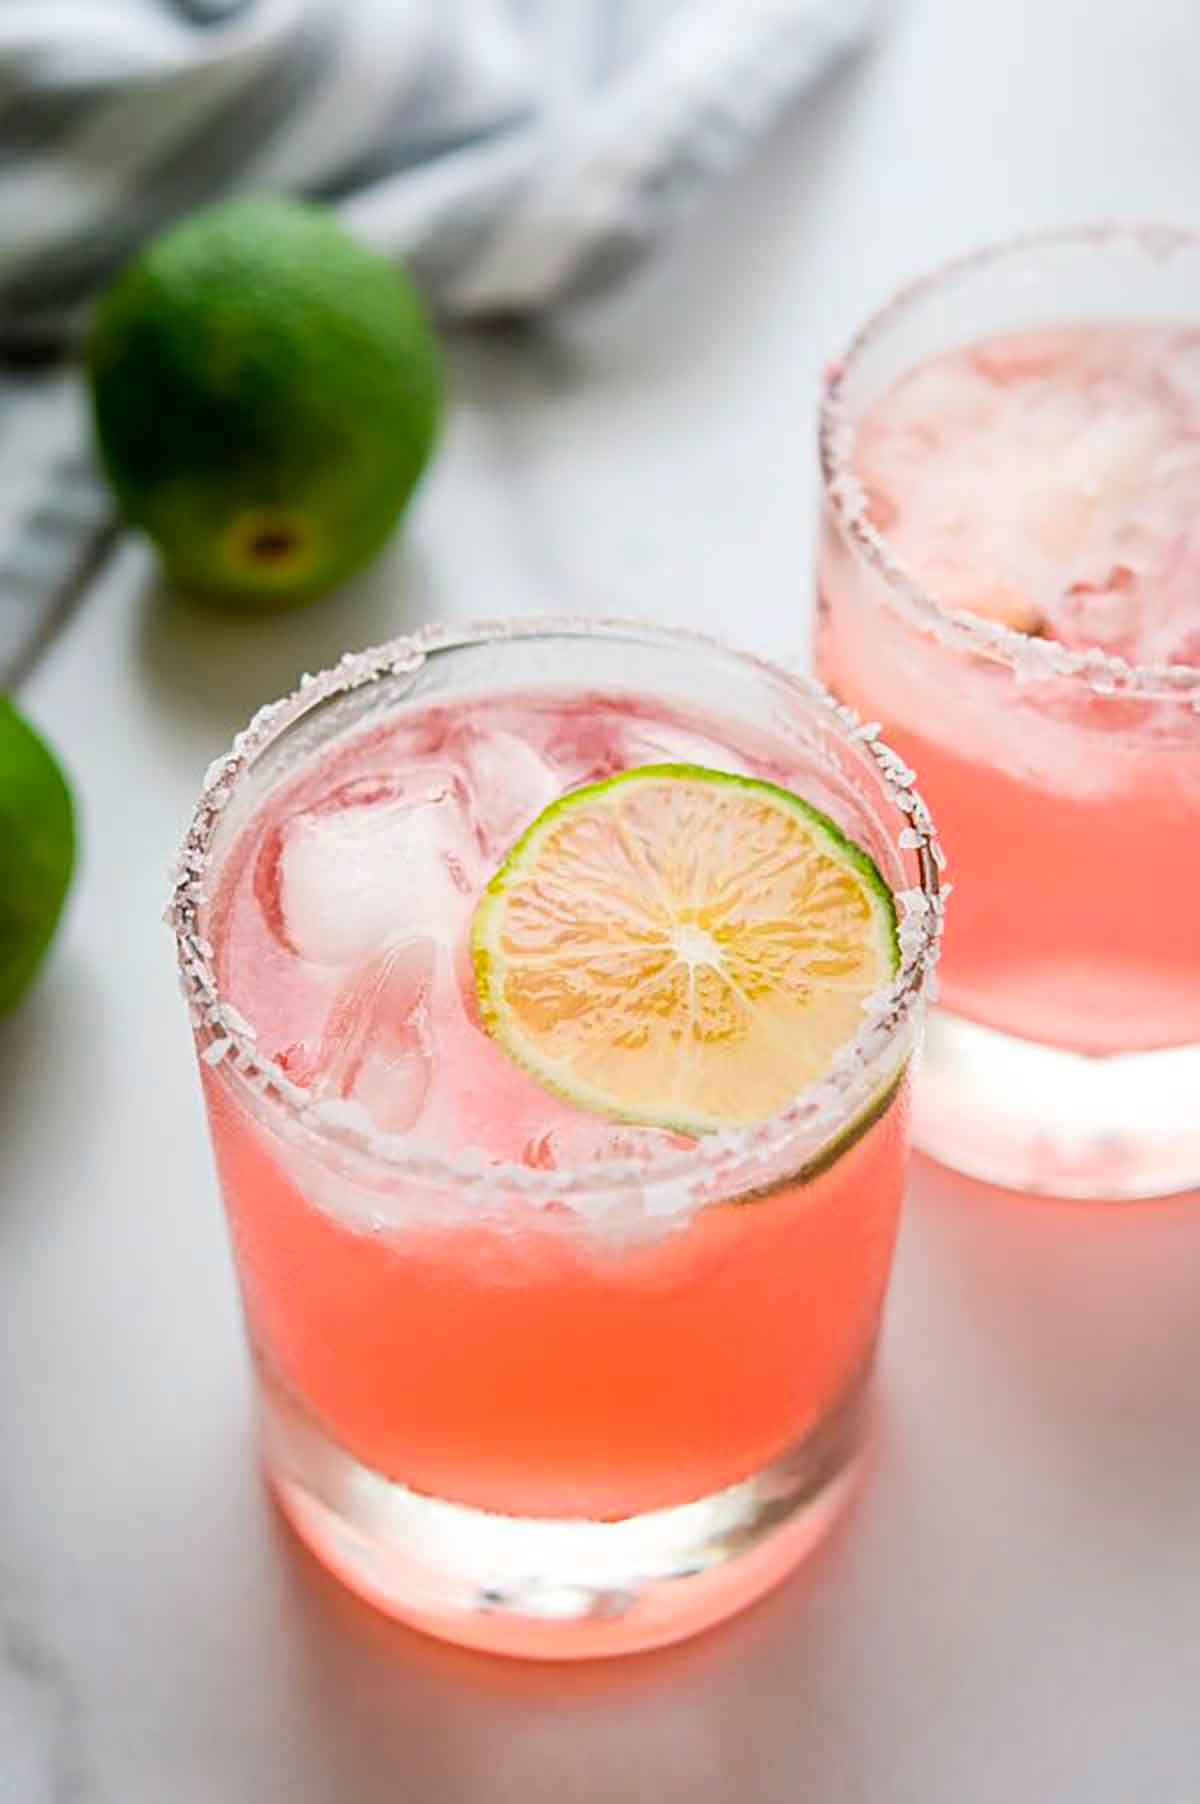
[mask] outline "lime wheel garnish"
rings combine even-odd
[[[836,1052],[859,1030],[865,1000],[890,982],[899,962],[894,900],[873,860],[818,808],[772,783],[690,764],[646,766],[570,792],[546,808],[520,838],[485,890],[473,919],[472,950],[482,1020],[504,1051],[543,1085],[584,1110],[693,1135],[765,1119],[828,1073]]]

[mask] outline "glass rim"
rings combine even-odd
[[[929,812],[915,785],[915,775],[880,738],[877,724],[864,724],[814,679],[701,632],[632,619],[561,615],[533,615],[426,627],[355,653],[317,675],[304,675],[293,692],[259,709],[226,753],[210,764],[174,865],[164,918],[175,938],[180,979],[201,1060],[227,1077],[256,1113],[259,1098],[270,1121],[283,1120],[320,1164],[331,1148],[366,1166],[366,1185],[400,1176],[439,1186],[498,1191],[540,1202],[690,1183],[717,1184],[726,1171],[744,1192],[746,1168],[772,1161],[800,1133],[816,1138],[819,1151],[854,1118],[855,1105],[873,1099],[870,1078],[891,1046],[916,1017],[938,955],[947,886],[940,876],[945,863]],[[898,821],[889,824],[889,843],[916,858],[917,886],[898,891],[901,961],[892,982],[876,994],[856,1035],[841,1048],[830,1071],[760,1123],[698,1137],[695,1147],[652,1161],[607,1158],[549,1171],[471,1154],[454,1158],[414,1148],[405,1137],[347,1120],[335,1104],[315,1100],[257,1047],[254,1028],[220,992],[213,947],[201,928],[214,836],[226,805],[258,760],[283,734],[324,702],[393,676],[416,673],[429,657],[491,643],[556,638],[629,638],[717,654],[782,685],[829,719],[842,739],[865,754]]]
[[[1080,683],[1101,695],[1119,694],[1140,699],[1190,697],[1193,706],[1200,706],[1200,666],[1180,663],[1137,664],[1098,648],[1074,649],[977,616],[943,607],[902,562],[883,533],[867,517],[865,492],[854,470],[855,426],[847,414],[845,381],[862,355],[900,319],[951,282],[1028,253],[1129,244],[1158,262],[1185,251],[1200,252],[1200,230],[1156,222],[1109,220],[1031,231],[993,242],[943,262],[901,287],[859,327],[842,356],[827,364],[821,382],[818,418],[818,452],[823,490],[834,515],[853,548],[882,580],[883,590],[924,633],[947,644],[1009,666],[1020,681],[1061,678]]]

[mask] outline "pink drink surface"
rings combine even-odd
[[[1140,664],[1200,663],[1200,328],[1097,324],[1004,335],[934,358],[903,377],[866,415],[857,430],[857,468],[870,496],[870,514],[905,566],[944,606],[989,616],[1078,648],[1094,646]]]
[[[633,766],[678,761],[741,770],[787,783],[788,756],[776,746],[730,747],[717,727],[661,717],[639,702],[491,696],[477,706],[434,707],[340,748],[292,786],[260,817],[218,913],[222,988],[256,1028],[258,1046],[315,1094],[361,1105],[380,1129],[405,1136],[416,1150],[454,1156],[464,1152],[542,1169],[692,1146],[678,1134],[624,1125],[575,1109],[520,1070],[480,1025],[469,945],[470,926],[480,893],[523,829],[562,792]]]
[[[962,1015],[1018,1035],[1092,1053],[1200,1042],[1200,944],[1195,899],[1200,887],[1200,716],[1178,694],[1139,698],[1100,693],[1082,680],[1017,680],[1010,669],[923,634],[884,601],[880,577],[857,564],[829,521],[823,536],[818,660],[826,682],[861,712],[882,723],[885,736],[911,762],[939,825],[955,885],[940,974],[943,1001]],[[1139,664],[1200,663],[1200,328],[1119,324],[1069,326],[1000,336],[939,356],[907,373],[867,411],[857,427],[855,459],[871,518],[903,566],[936,601],[1078,649],[1093,647]]]
[[[202,1071],[252,1336],[260,1357],[335,1439],[372,1468],[430,1494],[520,1514],[618,1516],[702,1495],[737,1480],[800,1439],[855,1386],[869,1359],[891,1252],[908,1122],[906,1093],[826,1172],[752,1203],[719,1204],[629,1235],[586,1225],[564,1203],[432,1211],[414,1178],[401,1184],[394,1221],[370,1226],[311,1198],[284,1148],[249,1117],[216,1070]],[[684,760],[802,785],[786,751],[635,699],[552,692],[422,709],[334,748],[272,797],[242,835],[224,871],[211,922],[223,990],[294,1079],[337,1107],[354,1106],[418,1151],[554,1171],[609,1157],[652,1159],[693,1144],[672,1133],[626,1127],[576,1110],[517,1069],[480,1026],[468,953],[469,926],[480,891],[523,827],[564,790],[642,763]],[[813,772],[805,792],[830,805]]]

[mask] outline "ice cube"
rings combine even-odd
[[[560,773],[560,786],[567,788],[604,780],[622,771],[648,765],[676,762],[728,766],[737,762],[701,734],[691,732],[681,724],[656,722],[636,714],[598,707],[590,712],[565,717],[562,729],[546,752]]]
[[[564,712],[561,728],[547,748],[547,757],[559,773],[562,785],[567,788],[602,780],[626,767],[619,730],[621,721],[598,707],[577,712]]]
[[[697,1144],[693,1138],[667,1130],[614,1122],[603,1117],[581,1116],[565,1119],[531,1137],[522,1149],[521,1161],[532,1169],[569,1171],[594,1162],[626,1162],[646,1164],[665,1155],[689,1150]]]
[[[1170,341],[1165,360],[1166,374],[1177,395],[1192,409],[1200,403],[1200,333],[1186,330]]]
[[[286,818],[264,841],[255,875],[255,892],[269,926],[290,950],[318,964],[342,967],[360,964],[410,925],[452,926],[467,905],[477,853],[465,806],[465,788],[452,769],[427,767],[411,775],[366,777],[344,784],[315,804]]]
[[[503,859],[522,832],[561,791],[562,784],[549,763],[537,750],[514,732],[472,724],[458,730],[444,748],[455,760],[461,776],[476,844],[491,866]]]
[[[1155,590],[1154,615],[1141,650],[1147,662],[1200,665],[1200,524],[1177,535],[1168,549]]]
[[[890,400],[888,415],[876,422],[881,429],[881,448],[886,456],[932,450],[957,435],[979,429],[995,414],[995,387],[967,358],[948,358],[917,365],[897,383]],[[868,445],[873,434],[864,433],[864,443]]]
[[[1162,423],[1152,408],[1124,398],[1082,412],[1057,395],[1054,408],[1045,410],[1044,437],[1030,452],[1025,474],[1027,531],[1040,549],[1061,566],[1084,555],[1109,521],[1134,517],[1161,443]]]
[[[895,526],[900,514],[899,506],[892,494],[881,484],[875,484],[868,489],[865,510],[867,521],[880,532],[886,534]]]
[[[1057,376],[1064,381],[1076,372],[1079,359],[1078,335],[1070,328],[1039,328],[1001,334],[977,344],[967,354],[974,367],[993,382],[1002,385],[1046,379]]]
[[[1062,596],[1055,613],[1056,636],[1064,643],[1080,647],[1094,646],[1115,653],[1132,651],[1139,622],[1139,599],[1135,574],[1129,566],[1119,563],[1096,581],[1081,580],[1071,585]]]
[[[380,1130],[392,1133],[408,1133],[417,1124],[429,1092],[433,1053],[431,1002],[439,952],[431,938],[418,937],[390,945],[358,968],[341,992],[327,1020],[310,1085],[316,1100],[340,1099],[360,1103]]]
[[[704,766],[739,767],[736,755],[716,747],[710,739],[679,724],[661,725],[632,717],[622,723],[618,742],[623,769],[631,769],[646,765],[683,762]]]

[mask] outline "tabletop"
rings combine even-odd
[[[607,1664],[547,1669],[444,1649],[374,1615],[329,1581],[280,1526],[253,1467],[248,1372],[186,1028],[160,914],[167,863],[205,766],[257,704],[341,652],[430,618],[552,610],[641,614],[703,627],[790,659],[803,657],[811,599],[814,386],[821,362],[900,280],[974,243],[1024,228],[1113,214],[1195,222],[1200,211],[1200,49],[1194,0],[907,0],[866,55],[831,78],[648,273],[610,302],[535,330],[478,336],[453,346],[456,401],[441,455],[403,538],[366,577],[312,611],[250,625],[216,618],[163,597],[142,547],[122,541],[21,697],[70,766],[81,809],[85,853],[67,924],[40,985],[0,1033],[0,1798],[10,1804],[530,1804],[1193,1804],[1200,1795],[1200,1197],[1106,1210],[1037,1204],[914,1166],[885,1331],[870,1470],[855,1507],[803,1572],[740,1619],[681,1648]]]

